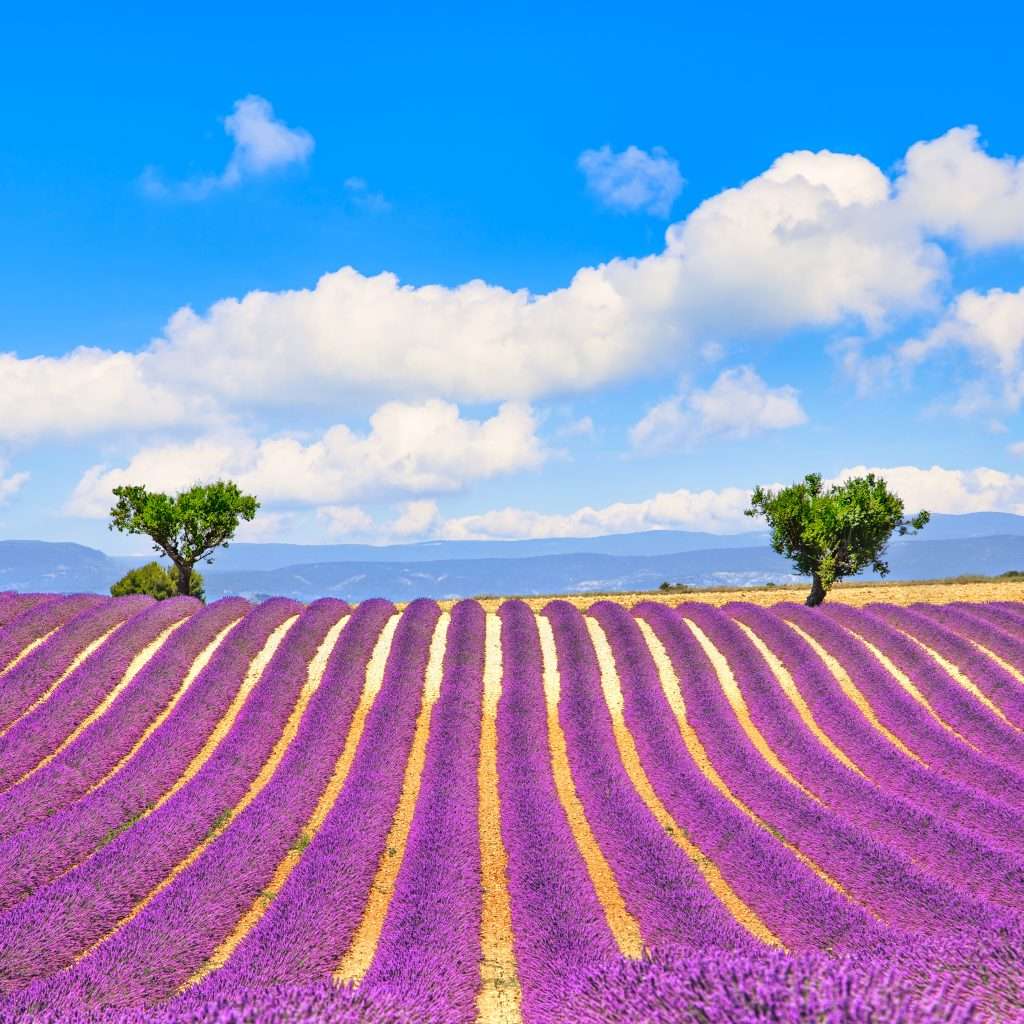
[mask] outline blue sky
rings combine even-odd
[[[883,469],[909,504],[953,513],[990,507],[1024,512],[1024,133],[1017,45],[1023,20],[1006,5],[937,8],[864,5],[832,15],[820,5],[736,6],[721,14],[650,5],[630,16],[610,5],[558,12],[539,6],[355,9],[309,5],[287,17],[269,6],[181,5],[171,14],[56,5],[44,16],[8,15],[0,41],[0,295],[0,536],[79,540],[119,551],[135,548],[104,529],[110,487],[129,479],[168,489],[226,474],[264,499],[249,538],[306,541],[572,535],[652,528],[743,530],[743,495],[756,483],[788,482],[813,469],[833,477],[862,466]]]

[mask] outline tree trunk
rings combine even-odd
[[[191,583],[192,571],[192,567],[188,565],[178,564],[177,570],[178,596],[189,596]]]
[[[805,604],[809,607],[815,607],[821,604],[825,600],[826,592],[822,584],[820,576],[816,573],[812,573],[812,587],[810,592],[807,597]]]

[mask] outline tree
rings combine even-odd
[[[752,493],[750,507],[744,513],[749,516],[764,516],[772,530],[771,545],[775,551],[792,560],[798,573],[812,576],[812,587],[806,601],[807,606],[818,606],[837,580],[857,573],[869,566],[882,577],[889,572],[888,564],[881,559],[894,529],[900,536],[921,530],[929,520],[929,514],[923,510],[912,519],[905,519],[903,501],[889,490],[885,480],[870,473],[824,489],[821,474],[808,474],[803,481],[774,492],[757,486]]]
[[[178,574],[177,566],[166,568],[154,560],[140,567],[131,570],[110,588],[111,595],[116,597],[137,594],[146,594],[160,600],[172,597],[179,593]],[[190,596],[205,601],[204,583],[201,574],[193,569],[190,579]]]
[[[117,487],[112,490],[118,501],[111,509],[109,529],[131,534],[145,535],[152,538],[154,550],[167,555],[177,571],[177,592],[181,595],[189,595],[194,564],[204,559],[212,565],[211,553],[218,547],[227,547],[241,520],[251,521],[260,505],[255,497],[243,494],[232,481],[218,481],[207,485],[198,484],[174,496],[158,492],[148,492],[145,486],[135,485]]]

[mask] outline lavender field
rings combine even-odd
[[[659,1022],[1024,1021],[1024,607],[1013,602],[805,607],[597,602],[584,611],[556,599],[538,612],[513,599],[491,614],[470,599],[445,612],[432,600],[416,600],[399,613],[389,601],[223,601],[0,594],[0,1022],[26,1021]]]

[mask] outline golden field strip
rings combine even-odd
[[[919,603],[946,604],[956,602],[1024,601],[1024,581],[987,580],[969,583],[938,581],[876,583],[839,583],[829,592],[828,601],[859,607],[876,602],[885,602],[903,606]],[[680,593],[655,591],[536,595],[515,595],[538,612],[551,600],[564,600],[583,610],[598,600],[610,600],[629,608],[647,600],[673,607],[685,601],[697,601],[718,607],[733,601],[741,601],[763,606],[770,606],[785,601],[803,602],[808,589],[808,584],[799,583],[767,587],[739,588],[700,588]],[[507,597],[485,596],[476,598],[487,611],[494,612]],[[448,611],[457,602],[453,599],[441,599],[438,603]],[[404,603],[395,603],[400,609]]]

